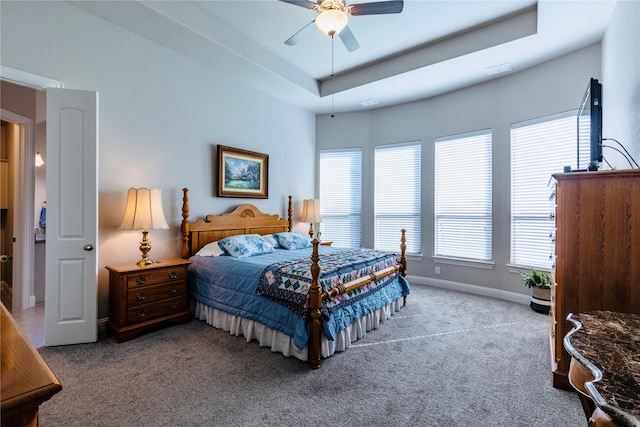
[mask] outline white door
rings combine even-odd
[[[98,93],[64,89],[46,89],[46,110],[47,166],[46,177],[47,199],[47,233],[45,279],[45,346],[51,346],[97,341],[97,195]]]

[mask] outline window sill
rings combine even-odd
[[[477,268],[489,270],[493,269],[495,265],[495,261],[488,261],[474,260],[462,258],[447,257],[439,256],[432,256],[432,260],[436,263]]]

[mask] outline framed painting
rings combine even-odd
[[[268,198],[268,155],[241,149],[218,145],[217,147],[218,165],[218,197]]]

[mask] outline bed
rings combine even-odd
[[[231,212],[218,215],[210,215],[190,223],[188,189],[184,188],[183,194],[181,234],[182,238],[182,258],[192,260],[189,269],[189,290],[194,317],[220,329],[259,343],[275,352],[309,362],[310,368],[318,368],[322,359],[344,350],[404,306],[410,290],[405,278],[407,269],[405,230],[400,232],[400,254],[364,249],[357,250],[336,248],[306,237],[307,241],[302,243],[301,233],[293,232],[292,197],[288,197],[288,218],[263,213],[253,204],[241,204]]]

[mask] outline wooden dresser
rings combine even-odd
[[[572,390],[568,380],[570,357],[563,346],[564,336],[572,329],[566,320],[568,314],[597,310],[606,310],[624,313],[640,313],[640,169],[560,174],[553,175],[556,180],[556,257],[551,311],[552,323],[550,329],[551,361],[554,387]]]
[[[38,426],[38,413],[39,405],[50,398],[62,389],[61,383],[37,351],[20,330],[17,324],[4,305],[0,303],[1,309],[0,326],[1,330],[0,359],[1,364],[0,375],[0,398],[1,426]]]
[[[109,317],[108,326],[113,332],[118,342],[123,342],[131,339],[148,328],[168,323],[185,323],[191,321],[191,314],[188,307],[187,284],[187,268],[191,261],[176,258],[157,261],[153,264],[141,267],[134,263],[107,266],[109,273]]]

